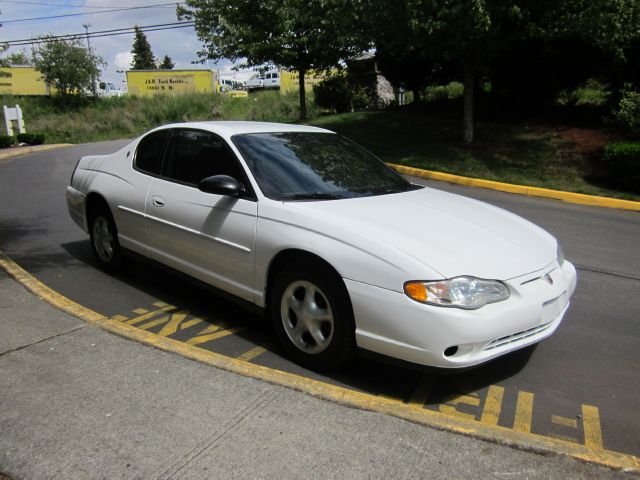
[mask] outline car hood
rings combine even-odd
[[[324,233],[351,244],[357,243],[360,248],[370,245],[379,251],[380,243],[391,249],[398,250],[436,271],[444,278],[467,275],[488,279],[506,280],[543,269],[557,258],[557,242],[550,234],[523,218],[494,206],[476,200],[430,188],[424,188],[414,191],[370,197],[324,201],[286,202],[286,206],[297,211],[298,222],[304,227]]]

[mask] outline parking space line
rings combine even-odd
[[[268,351],[264,348],[259,346],[254,348],[253,348],[244,353],[237,357],[237,359],[249,362],[260,355]]]
[[[548,434],[549,437],[553,438],[567,442],[575,443],[579,443],[576,439],[567,435],[566,435],[553,432]]]
[[[137,308],[133,310],[133,312],[139,315],[141,315],[145,314],[149,312],[149,310],[142,308]]]
[[[603,444],[599,411],[598,407],[582,404],[582,414],[584,437],[584,443],[586,447],[596,450],[604,449]]]
[[[189,345],[195,346],[211,341],[216,340],[223,337],[237,333],[244,329],[241,327],[234,327],[206,335],[196,336],[191,338],[185,342]]]
[[[552,415],[551,418],[551,422],[555,424],[572,428],[577,428],[578,424],[576,419],[569,418],[556,415]]]
[[[513,429],[518,432],[525,433],[530,433],[531,431],[532,418],[534,394],[529,392],[518,391]]]
[[[162,313],[170,312],[177,308],[171,305],[166,305],[161,308],[157,310],[146,313],[133,318],[124,322],[129,325],[134,325],[142,322]]]
[[[109,318],[112,320],[122,322],[126,320],[128,320],[129,317],[122,315],[115,315]]]
[[[408,403],[411,405],[416,406],[423,407],[426,402],[435,382],[435,375],[422,375]]]
[[[142,325],[138,325],[137,328],[139,328],[143,330],[147,330],[152,328],[158,325],[165,323],[169,321],[171,317],[170,315],[167,315],[148,322]]]
[[[188,312],[184,313],[177,313],[172,315],[170,320],[158,333],[158,335],[163,336],[168,336],[176,333],[178,329],[183,330],[200,323],[204,320],[197,317],[190,320],[184,321],[188,314]]]
[[[477,407],[480,405],[480,397],[469,395],[459,395],[447,400],[448,405],[444,404],[439,405],[439,411],[446,414],[463,418],[475,421],[476,419],[476,415],[458,410],[456,407],[461,405],[465,405]]]
[[[498,423],[501,411],[504,393],[505,388],[495,385],[490,385],[485,400],[483,409],[480,421],[492,425],[498,425]]]

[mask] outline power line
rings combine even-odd
[[[40,44],[58,40],[66,40],[79,39],[85,37],[86,33],[80,33],[76,34],[72,34],[68,35],[34,39],[32,40],[25,40],[17,42],[6,42],[4,43],[11,47],[20,46],[26,46],[36,44]],[[127,29],[119,29],[127,31],[116,31],[108,33],[92,32],[89,33],[89,38],[95,38],[108,37],[122,35],[129,35],[134,34],[134,28],[129,28]],[[195,23],[191,23],[162,27],[162,26],[147,28],[138,27],[145,32],[150,32],[183,28],[193,27]]]
[[[113,5],[108,7],[102,6],[69,5],[53,3],[37,2],[28,1],[10,0],[0,0],[0,3],[8,3],[22,5],[35,5],[50,6],[66,8],[80,8],[94,10],[106,10],[116,8],[128,8],[123,6],[117,6]]]
[[[27,18],[19,19],[3,20],[2,24],[21,22],[62,18],[69,17],[89,15],[95,15],[99,14],[117,12],[134,10],[163,7],[181,5],[184,2],[179,2],[177,3],[170,3],[133,7],[121,8],[91,12],[87,12],[68,14],[49,16]]]
[[[162,27],[178,25],[194,25],[195,21],[184,21],[182,22],[174,22],[150,25],[138,26],[139,29],[143,30],[156,27]],[[84,33],[75,33],[73,34],[49,35],[45,38],[49,40],[68,38],[74,38],[85,35]],[[90,32],[90,35],[133,30],[136,27],[125,27],[121,28]],[[30,42],[35,39],[39,41],[41,39],[36,37],[29,38],[4,41],[3,43],[15,44],[14,43]]]

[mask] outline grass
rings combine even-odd
[[[369,149],[385,161],[425,169],[503,182],[634,200],[640,200],[640,195],[613,188],[598,180],[597,162],[601,154],[597,151],[584,152],[572,141],[565,138],[564,132],[569,132],[569,128],[496,121],[477,124],[476,142],[469,147],[460,142],[461,132],[458,111],[431,111],[428,105],[420,109],[406,108],[376,112],[360,112],[322,117],[315,120],[312,124],[336,131],[349,137]],[[580,130],[588,136],[589,130]]]
[[[602,157],[601,146],[609,137],[599,129],[578,127],[565,118],[563,127],[547,121],[528,124],[522,120],[502,120],[478,121],[476,131],[476,142],[470,147],[461,142],[461,110],[458,84],[451,85],[427,93],[443,99],[416,107],[412,105],[378,112],[360,112],[335,115],[322,115],[311,105],[312,124],[342,133],[366,147],[386,161],[426,169],[491,180],[634,200],[640,200],[640,193],[620,190],[599,180],[598,161]],[[147,98],[125,97],[87,101],[74,104],[62,104],[58,99],[2,97],[4,105],[20,104],[26,119],[27,131],[45,133],[48,143],[78,143],[134,137],[158,125],[175,122],[205,120],[256,120],[295,123],[299,115],[297,94],[281,96],[277,91],[251,93],[249,99],[233,99],[217,95],[197,94],[174,97],[153,97]]]
[[[299,116],[298,98],[296,94],[281,96],[278,92],[267,91],[249,95],[249,99],[233,99],[222,95],[202,94],[192,94],[173,97],[160,96],[145,98],[127,96],[65,103],[56,98],[32,97],[15,98],[9,97],[1,98],[5,105],[20,104],[26,123],[27,131],[44,133],[48,143],[79,143],[122,138],[131,138],[159,125],[176,122],[208,120],[250,120],[288,122],[294,122]]]

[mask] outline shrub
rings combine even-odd
[[[640,191],[640,142],[620,142],[607,144],[604,149],[603,162],[606,174],[612,182],[624,188],[634,191]]]
[[[632,89],[627,85],[622,92],[622,96],[617,108],[613,113],[615,119],[622,129],[632,134],[632,135],[640,137],[640,93]]]
[[[42,145],[45,141],[45,135],[41,133],[21,133],[17,135],[18,143],[24,143],[28,145]]]
[[[0,148],[6,148],[12,146],[14,143],[14,138],[11,136],[4,135],[0,135]]]
[[[346,76],[342,75],[336,75],[325,79],[313,86],[314,102],[317,107],[339,113],[349,112],[354,110],[358,111],[369,110],[375,107],[374,98],[366,87],[360,85],[352,84]]]
[[[313,86],[314,98],[316,105],[321,108],[334,111],[337,113],[343,113],[351,111],[352,107],[352,91],[346,76],[340,75],[336,75],[325,79]]]

